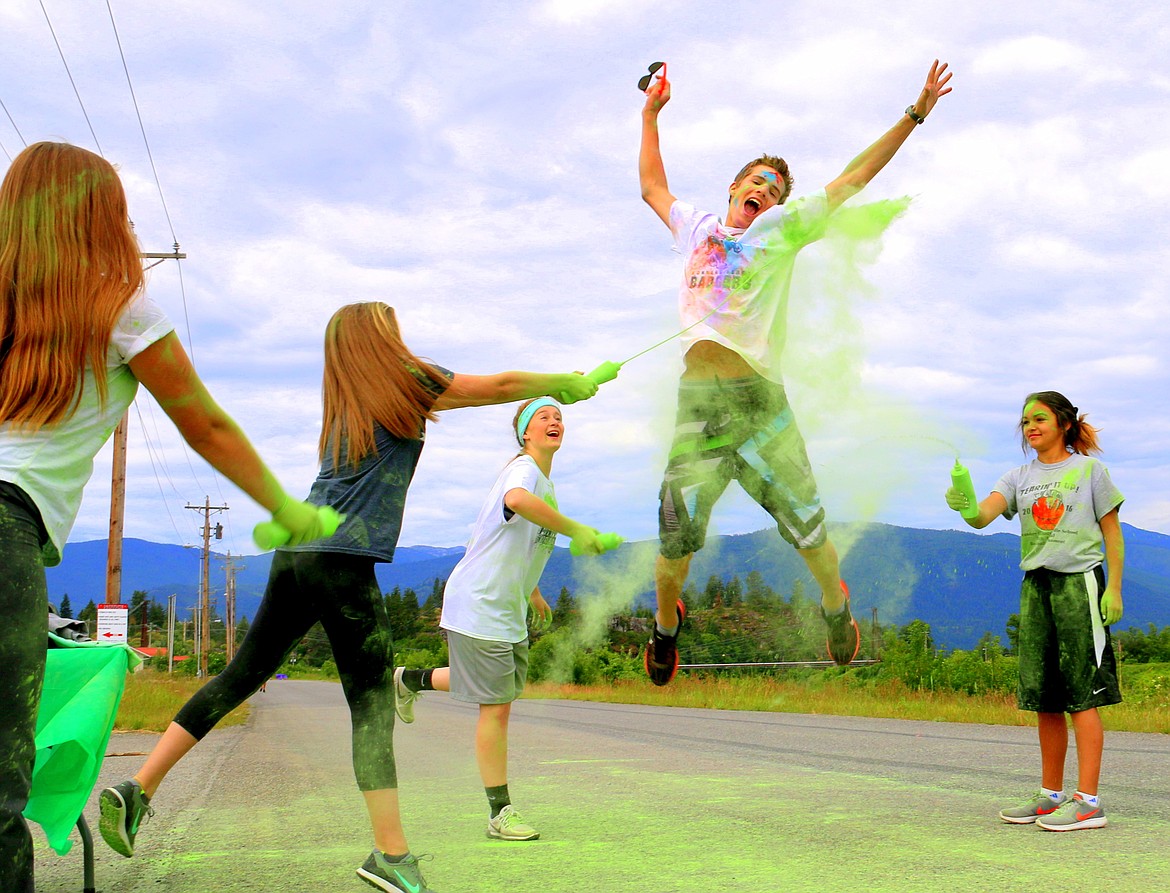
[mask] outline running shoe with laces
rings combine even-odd
[[[409,853],[402,861],[388,861],[382,852],[374,850],[360,868],[356,870],[357,875],[370,885],[389,893],[436,893],[426,883],[418,867],[420,859]],[[423,856],[424,860],[431,856]]]
[[[1074,796],[1049,815],[1038,818],[1036,824],[1041,828],[1048,831],[1065,831],[1098,828],[1108,825],[1105,813],[1102,805],[1092,806],[1078,797]]]
[[[1033,799],[1016,807],[1007,808],[999,812],[999,817],[1005,822],[1017,824],[1030,824],[1045,816],[1052,814],[1068,800],[1067,795],[1062,794],[1059,800],[1055,800],[1039,791]]]
[[[394,673],[395,710],[398,717],[403,723],[414,723],[414,702],[418,697],[420,693],[409,690],[402,681],[405,667],[397,667]]]
[[[143,818],[154,816],[154,811],[141,786],[131,778],[112,787],[104,789],[99,797],[100,816],[99,829],[104,840],[114,851],[126,857],[133,857],[136,836]]]
[[[686,609],[682,600],[677,600],[678,628],[673,636],[666,636],[659,632],[656,621],[652,621],[652,634],[644,658],[645,669],[652,683],[658,686],[665,686],[675,678],[679,665],[679,657],[677,647],[677,641],[686,617]]]
[[[845,582],[841,580],[841,586],[845,599],[842,611],[833,615],[827,615],[822,607],[821,612],[828,628],[826,647],[830,659],[840,666],[848,666],[858,653],[860,645],[859,628],[850,611],[850,594]]]
[[[534,840],[539,838],[540,834],[536,829],[525,823],[513,806],[509,804],[503,807],[497,816],[489,818],[487,830],[487,836],[496,839],[518,841]]]

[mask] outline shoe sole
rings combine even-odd
[[[356,868],[356,874],[366,883],[387,893],[409,893],[409,888],[403,887],[395,884],[378,875],[372,873],[365,870],[364,867]],[[419,886],[418,891],[425,889],[425,887]]]
[[[1107,818],[1101,817],[1084,821],[1066,825],[1045,825],[1042,820],[1037,820],[1037,825],[1044,830],[1056,832],[1101,828],[1107,826]]]
[[[1009,817],[1000,812],[999,817],[1004,823],[1019,824],[1031,824],[1037,822],[1040,817],[1038,816],[1014,817]]]
[[[652,669],[651,655],[653,648],[653,630],[650,642],[647,647],[644,658],[644,668],[651,682],[657,686],[664,686],[670,683],[676,676],[679,668],[680,662],[677,646],[677,640],[686,617],[686,607],[680,598],[675,605],[679,620],[675,638],[674,661],[668,677],[662,681],[657,680]]]
[[[488,838],[493,839],[507,841],[524,841],[537,840],[541,836],[539,831],[527,836],[509,836],[495,831],[489,827],[486,833]]]
[[[853,628],[854,634],[854,646],[852,654],[848,659],[842,660],[832,653],[831,638],[826,637],[826,651],[830,660],[840,666],[848,666],[856,657],[860,649],[860,633],[858,625],[852,614],[850,604],[850,594],[847,586],[842,579],[841,587],[845,595],[845,610],[849,612],[850,622]]]
[[[127,813],[127,806],[120,793],[112,788],[101,791],[99,802],[100,813],[99,830],[104,841],[116,852],[125,857],[133,857],[134,844],[128,839],[125,829],[125,821]]]

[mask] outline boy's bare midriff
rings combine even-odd
[[[686,380],[738,379],[756,377],[758,373],[736,352],[717,343],[704,340],[693,344],[685,355],[685,369],[681,379]]]

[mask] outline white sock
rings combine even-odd
[[[1099,795],[1089,795],[1078,790],[1075,795],[1077,799],[1078,799],[1090,806],[1095,807],[1099,806]]]
[[[1059,803],[1065,800],[1066,796],[1063,790],[1054,790],[1043,787],[1041,789],[1041,794],[1049,798],[1055,803]]]

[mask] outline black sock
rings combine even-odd
[[[510,798],[508,790],[508,785],[506,783],[499,786],[485,788],[491,812],[492,819],[497,816],[503,807],[510,805]]]
[[[399,855],[392,855],[383,851],[382,852],[383,858],[390,863],[400,863],[406,860],[410,855],[409,851]]]
[[[405,669],[402,675],[402,683],[409,691],[416,692],[428,690],[434,690],[432,679],[433,669]]]

